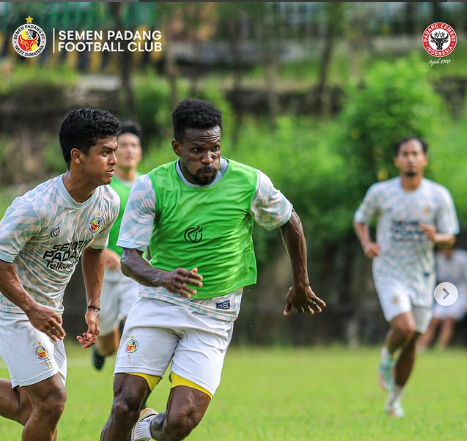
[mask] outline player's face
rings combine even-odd
[[[136,135],[129,133],[124,133],[126,134],[119,135],[117,139],[118,146],[118,150],[116,154],[117,160],[117,168],[127,171],[127,170],[136,169],[142,158],[142,151],[141,147],[140,140]]]
[[[173,139],[172,144],[174,151],[180,158],[181,169],[188,182],[198,185],[208,185],[214,181],[220,167],[221,149],[221,129],[218,125],[210,129],[186,129],[182,142]]]
[[[413,177],[422,174],[424,167],[428,164],[428,159],[423,150],[422,144],[417,140],[411,140],[402,144],[399,148],[399,152],[395,159],[395,164],[400,170],[402,174],[409,177]]]
[[[89,180],[91,182],[96,185],[102,185],[109,184],[112,180],[117,162],[116,154],[117,148],[117,141],[116,137],[111,137],[107,138],[99,139],[95,145],[90,148],[87,155],[81,154],[81,171]]]

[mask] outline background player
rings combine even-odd
[[[59,135],[62,152],[68,168],[66,173],[41,184],[12,202],[0,224],[0,355],[7,365],[12,381],[0,379],[0,415],[23,424],[22,441],[56,441],[58,422],[63,412],[66,400],[66,358],[63,340],[65,332],[62,326],[63,300],[64,292],[82,253],[82,265],[88,305],[85,318],[88,327],[87,332],[77,338],[85,349],[95,343],[99,330],[99,298],[104,269],[104,249],[107,244],[110,227],[117,217],[119,206],[118,195],[107,185],[111,182],[116,163],[117,135],[120,129],[119,122],[108,112],[98,109],[77,109],[68,113],[61,126]]]
[[[418,137],[408,137],[397,143],[395,153],[395,164],[400,171],[400,177],[372,185],[355,215],[354,227],[366,256],[373,259],[373,277],[385,318],[391,326],[382,350],[379,374],[381,388],[390,392],[385,408],[388,414],[401,418],[404,414],[401,404],[402,392],[412,371],[416,355],[416,343],[419,336],[427,330],[432,314],[433,295],[435,282],[434,245],[453,245],[459,227],[453,201],[447,189],[423,177],[423,171],[428,162],[427,153],[428,145]],[[371,240],[368,226],[374,216],[378,216],[377,237],[376,243]],[[399,349],[399,356],[394,356]]]
[[[105,271],[101,294],[100,333],[96,344],[93,349],[93,364],[96,369],[101,370],[104,364],[105,357],[111,355],[117,350],[120,336],[119,329],[120,322],[125,320],[131,307],[138,297],[138,283],[122,274],[120,262],[123,248],[117,246],[117,241],[124,210],[133,184],[138,176],[137,168],[142,159],[141,136],[141,129],[135,122],[127,121],[122,124],[121,131],[117,138],[118,150],[116,154],[117,162],[113,179],[110,185],[120,197],[120,209],[119,214],[110,232],[108,245],[105,251]]]
[[[441,326],[440,334],[437,343],[438,348],[443,349],[448,345],[451,340],[454,333],[455,323],[463,319],[466,313],[467,305],[467,251],[450,247],[441,249],[436,253],[436,261],[437,283],[449,282],[455,285],[458,291],[458,298],[452,305],[444,306],[434,302],[433,317],[428,330],[420,339],[419,348],[421,350],[425,349],[432,341],[439,326]]]
[[[125,211],[118,243],[123,247],[122,271],[141,283],[140,298],[130,311],[117,356],[114,384],[114,398],[111,415],[102,433],[101,441],[127,440],[137,419],[142,404],[172,362],[170,378],[172,385],[166,411],[157,415],[153,409],[145,409],[132,433],[131,440],[183,440],[199,424],[219,384],[224,358],[232,336],[233,324],[239,313],[243,287],[256,282],[256,265],[251,234],[254,221],[268,229],[281,228],[293,267],[293,285],[288,292],[284,314],[289,315],[292,309],[312,314],[326,305],[316,297],[309,286],[305,240],[300,220],[289,201],[274,187],[266,175],[246,165],[221,157],[222,115],[212,104],[197,100],[184,100],[173,112],[174,136],[172,147],[179,160],[159,167],[138,179],[133,188]],[[149,244],[152,258],[150,264],[141,257]]]

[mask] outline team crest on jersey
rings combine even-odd
[[[53,228],[50,233],[50,236],[53,237],[58,237],[60,234],[60,226],[56,226],[58,227]]]
[[[104,221],[100,213],[97,213],[97,216],[90,221],[89,227],[90,231],[94,234],[98,233],[103,227],[104,225]]]
[[[15,50],[18,54],[24,57],[29,58],[37,56],[45,49],[46,43],[46,35],[42,28],[34,24],[32,24],[33,18],[27,16],[27,23],[17,28],[14,33],[12,39],[12,43]]]
[[[423,210],[423,213],[426,215],[430,214],[430,210],[429,207],[425,207]]]
[[[125,349],[127,353],[132,353],[136,352],[139,346],[139,345],[136,339],[135,340],[133,336],[132,335],[130,339],[126,344],[126,345]]]
[[[47,349],[39,342],[38,341],[38,346],[36,347],[35,354],[37,358],[44,361],[49,359],[49,353]]]

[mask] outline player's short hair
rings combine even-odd
[[[87,155],[91,147],[97,143],[99,139],[111,137],[116,137],[120,132],[120,123],[111,113],[103,109],[79,108],[70,111],[65,117],[61,125],[59,133],[59,139],[62,152],[65,161],[69,167],[71,160],[71,150],[75,147]]]
[[[142,129],[136,122],[129,120],[122,122],[121,126],[121,130],[118,136],[129,133],[134,135],[138,137],[141,142],[142,136]]]
[[[416,140],[417,141],[421,144],[424,154],[426,154],[428,150],[428,143],[427,143],[419,137],[413,135],[409,135],[396,142],[394,146],[394,152],[395,156],[398,156],[401,145],[412,140]]]
[[[172,113],[172,117],[174,133],[174,138],[178,141],[182,141],[186,129],[209,129],[218,126],[222,129],[222,112],[209,102],[197,99],[185,99],[184,101],[180,102]]]

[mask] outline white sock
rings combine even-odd
[[[150,429],[150,422],[152,421],[152,417],[147,424],[146,422],[147,420],[143,424],[139,424],[136,430],[135,429],[135,434],[138,439],[146,438],[153,439],[152,436]]]
[[[401,399],[404,388],[403,386],[394,385],[394,386],[390,393],[388,401],[388,404],[393,404],[397,401]]]

